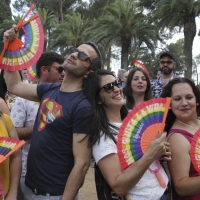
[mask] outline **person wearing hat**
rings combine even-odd
[[[168,82],[174,78],[177,78],[178,76],[174,74],[174,72],[173,71],[176,65],[175,59],[173,53],[167,51],[162,53],[161,52],[159,63],[160,68],[161,72],[161,76],[159,78],[152,82],[152,96],[155,98],[159,98],[162,92],[164,86],[165,87],[168,83]]]

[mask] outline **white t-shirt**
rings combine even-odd
[[[10,115],[12,120],[15,127],[24,127],[33,126],[35,121],[39,106],[40,105],[36,102],[35,102],[18,97],[17,97],[11,111]],[[27,167],[27,159],[30,146],[30,140],[27,140],[25,145],[22,148],[22,171],[21,176],[25,176],[26,175]]]
[[[154,173],[153,173],[148,170],[147,170],[137,184],[129,191],[127,195],[129,198],[126,199],[135,200],[159,200],[163,194],[166,189],[161,187]],[[93,146],[93,155],[96,162],[97,163],[104,157],[112,153],[117,153],[117,147],[113,140],[107,137],[106,138],[104,133],[100,139],[99,145],[98,142]],[[167,186],[168,180],[168,178],[161,165],[160,171],[164,180]],[[156,162],[153,162],[150,166],[151,169],[155,169],[158,167],[157,166]],[[115,123],[113,124],[119,127],[121,126],[121,123]],[[130,170],[131,166],[130,167],[125,170]],[[117,135],[116,138],[117,140]]]

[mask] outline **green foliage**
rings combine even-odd
[[[152,25],[146,18],[142,11],[138,9],[135,3],[131,1],[117,1],[106,7],[105,6],[106,14],[96,20],[93,40],[94,40],[98,43],[108,41],[104,44],[119,43],[122,48],[121,67],[127,69],[128,65],[128,56],[132,41],[134,41],[133,43],[140,49],[143,44],[146,44],[151,51],[154,51],[154,46],[158,37],[155,26]],[[105,48],[109,46],[106,45]]]
[[[176,27],[178,27],[180,31],[182,27],[183,28],[184,34],[184,48],[185,62],[185,66],[187,70],[185,75],[191,78],[192,72],[192,51],[193,41],[196,34],[196,26],[195,17],[199,15],[200,13],[200,1],[192,0],[159,0],[157,4],[156,5],[155,18],[158,22],[158,27],[160,27],[162,31],[166,29],[166,28],[172,30]]]
[[[62,23],[63,22],[63,18],[64,14],[68,13],[71,6],[75,3],[76,3],[76,0],[41,0],[15,0],[13,7],[19,11],[23,10],[25,6],[26,6],[30,7],[33,3],[36,7],[37,10],[39,8],[44,9],[42,8],[49,10],[49,11],[54,13],[57,17],[58,21]]]
[[[68,53],[67,52],[67,46],[71,45],[75,46],[79,46],[81,43],[90,39],[91,32],[90,27],[91,27],[91,23],[89,19],[86,19],[78,13],[74,13],[71,15],[65,15],[65,21],[63,24],[59,24],[56,28],[52,33],[50,38],[51,44],[51,48],[55,49],[60,48],[61,52],[64,54]]]
[[[38,12],[38,13],[40,17],[43,27],[44,33],[44,40],[45,38],[44,45],[44,52],[47,48],[48,43],[48,39],[50,36],[51,31],[58,23],[58,21],[56,17],[53,13],[53,11],[49,11],[49,10],[44,8],[40,9],[39,7]]]
[[[11,19],[11,10],[9,6],[10,2],[10,0],[1,0],[0,13],[0,25],[3,23],[4,19]],[[1,29],[0,32],[0,39],[1,37],[0,44],[0,53],[3,49],[3,45],[4,47],[3,41],[2,43],[3,34],[6,29]]]
[[[167,49],[171,52],[173,52],[175,58],[176,64],[175,70],[177,74],[181,74],[185,71],[183,71],[185,66],[185,62],[184,47],[184,39],[179,39],[179,40],[175,42],[177,43],[172,43],[168,45],[167,44]]]

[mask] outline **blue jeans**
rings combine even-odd
[[[26,200],[60,200],[61,196],[62,195],[58,196],[50,196],[47,192],[46,196],[40,195],[35,195],[26,185],[26,190],[24,195],[25,199]],[[79,194],[80,193],[78,193],[74,200],[78,200]]]

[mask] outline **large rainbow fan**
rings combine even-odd
[[[198,130],[195,134],[192,140],[191,144],[191,148],[190,153],[192,162],[194,166],[194,167],[200,176],[200,129],[198,129]]]
[[[2,162],[15,151],[22,147],[25,143],[25,141],[24,140],[20,140],[7,137],[0,137],[0,163]]]
[[[117,144],[119,159],[124,170],[129,166],[136,161],[141,158],[147,149],[151,141],[155,138],[159,131],[162,133],[165,126],[165,122],[169,107],[172,98],[156,98],[158,99],[153,99],[144,102],[134,108],[127,116],[123,121],[119,131]]]
[[[31,81],[33,81],[35,79],[36,75],[36,65],[33,65],[28,68],[27,69],[27,73]]]
[[[38,14],[36,14],[31,17],[26,21],[25,20],[25,19],[33,8],[35,6],[31,6],[29,10],[22,19],[22,20],[19,21],[17,25],[18,29],[23,28],[25,33],[24,38],[24,42],[22,42],[19,38],[15,38],[12,42],[7,40],[5,43],[4,48],[1,54],[0,59],[0,68],[3,69],[10,71],[14,71],[21,70],[27,68],[32,65],[35,64],[38,59],[43,51],[44,43],[44,34],[40,18]]]
[[[145,66],[145,65],[138,61],[139,60],[134,59],[133,64],[136,68],[141,68],[146,72],[149,77],[150,77],[150,75],[146,67]]]

